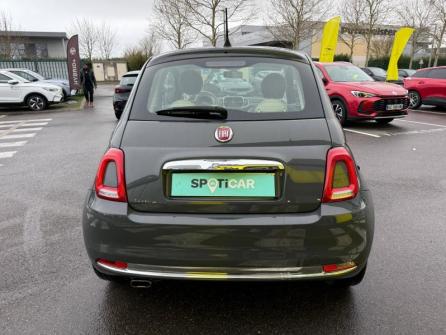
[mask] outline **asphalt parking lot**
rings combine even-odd
[[[138,290],[107,283],[96,278],[92,271],[84,248],[80,220],[86,190],[92,183],[98,162],[116,122],[113,114],[109,87],[104,87],[99,91],[95,110],[15,114],[0,110],[0,314],[1,334],[440,334],[446,333],[446,209],[446,112],[430,108],[410,112],[407,118],[382,126],[372,122],[347,126],[346,133],[349,143],[373,192],[376,212],[375,240],[366,276],[361,284],[348,290],[340,290],[322,284],[292,283],[161,282],[146,290]]]

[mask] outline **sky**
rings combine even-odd
[[[53,31],[68,32],[71,25],[74,19],[85,17],[93,19],[97,22],[105,21],[117,31],[117,45],[114,55],[119,57],[127,47],[137,44],[139,40],[143,38],[149,26],[149,21],[152,11],[152,6],[153,0],[73,0],[69,1],[53,0],[0,0],[1,4],[0,10],[4,10],[11,16],[14,28],[18,30],[33,31]]]

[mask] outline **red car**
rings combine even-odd
[[[331,101],[334,110],[342,125],[348,121],[361,120],[375,120],[382,125],[390,122],[395,118],[401,118],[406,116],[409,103],[408,91],[399,85],[382,82],[376,82],[369,76],[359,68],[350,63],[344,62],[336,62],[332,63],[315,63],[319,72]]]
[[[446,66],[429,68],[419,70],[410,77],[404,79],[404,86],[409,92],[410,104],[410,108],[414,109],[418,108],[422,104],[424,104],[442,107],[446,107]]]

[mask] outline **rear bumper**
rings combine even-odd
[[[130,277],[217,280],[263,280],[343,278],[353,276],[365,266],[372,244],[374,228],[373,203],[369,191],[363,191],[354,200],[330,204],[323,204],[316,212],[297,214],[239,214],[211,214],[207,215],[146,213],[134,212],[127,204],[111,202],[96,198],[94,192],[89,192],[83,218],[84,239],[90,260],[97,270],[103,273]],[[118,269],[97,263],[98,258],[129,263],[127,269]],[[322,265],[352,263],[348,269],[327,273],[323,271]]]
[[[127,100],[117,100],[113,101],[113,106],[115,111],[118,112],[122,112],[124,110]]]

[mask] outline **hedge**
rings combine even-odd
[[[371,67],[377,67],[385,69],[387,69],[390,58],[391,57],[384,57],[380,58],[373,58],[369,60],[368,66]],[[410,58],[407,56],[402,56],[399,61],[398,64],[398,68],[404,69],[409,68]],[[413,62],[412,67],[413,69],[417,69],[420,68],[419,61],[421,59],[415,59]],[[446,65],[446,57],[441,57],[438,61],[438,66]],[[423,68],[428,67],[429,59],[428,57],[424,58],[423,59]]]

